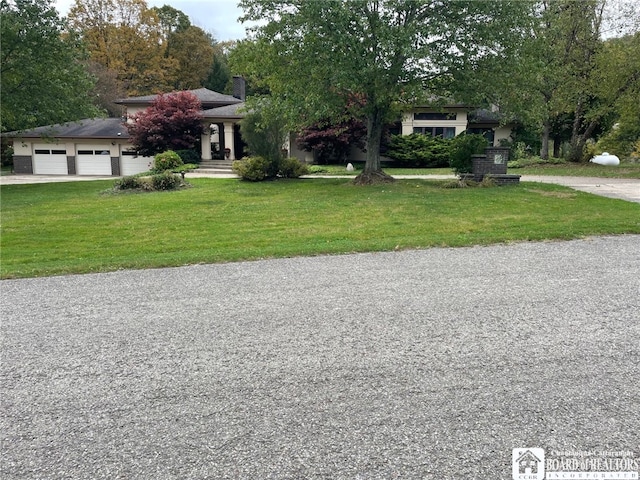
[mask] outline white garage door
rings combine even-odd
[[[36,174],[59,175],[68,175],[67,156],[65,148],[56,145],[52,146],[51,144],[34,145],[33,166],[33,173]]]
[[[121,155],[121,175],[126,176],[148,171],[151,169],[153,162],[153,157],[138,156],[135,151],[122,150]]]
[[[103,146],[77,145],[76,150],[77,154],[76,159],[76,173],[79,175],[112,175],[110,151]]]

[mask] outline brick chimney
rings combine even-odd
[[[238,99],[242,101],[246,101],[246,83],[245,79],[241,76],[233,76],[233,96]]]

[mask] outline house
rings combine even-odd
[[[13,140],[14,156],[14,172],[18,174],[79,175],[119,176],[130,175],[149,170],[153,158],[139,156],[132,145],[123,119],[117,118],[83,120],[64,124],[40,127],[20,132],[13,132],[2,135]],[[201,140],[201,160],[208,163],[215,158],[234,160],[243,157],[243,144],[239,130],[239,122],[243,117],[245,85],[243,77],[234,77],[233,95],[226,95],[203,88],[190,91],[201,101],[205,130]],[[511,127],[501,125],[495,112],[474,109],[471,105],[451,104],[438,109],[420,105],[402,116],[400,132],[404,135],[419,133],[451,138],[465,131],[483,134],[491,145],[498,145],[501,139],[509,138]],[[126,109],[125,119],[142,111],[152,104],[157,95],[125,98],[116,102]],[[309,163],[313,163],[313,154],[298,149],[292,135],[286,147],[290,155]],[[352,153],[352,160],[363,160],[366,154],[355,149]]]
[[[12,132],[2,135],[12,140],[14,152],[13,159],[15,173],[22,174],[123,176],[148,171],[153,158],[139,156],[130,142],[125,122],[128,117],[144,110],[152,104],[157,95],[149,95],[124,99],[118,101],[126,110],[125,119],[113,118],[89,119],[63,124],[40,127],[20,132]],[[201,159],[207,161],[212,159],[216,152],[230,160],[241,158],[243,144],[240,136],[238,122],[243,116],[245,86],[242,77],[234,77],[234,96],[226,95],[203,88],[191,91],[200,101],[203,107],[203,120],[205,131],[201,139]]]

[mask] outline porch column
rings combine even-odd
[[[207,126],[201,136],[201,160],[212,160],[211,147],[211,133],[210,126]]]
[[[231,122],[226,122],[223,124],[224,130],[224,144],[225,150],[229,148],[230,152],[228,159],[231,160],[236,160],[234,145],[234,124]]]
[[[405,113],[402,119],[401,135],[405,136],[413,133],[413,113]]]

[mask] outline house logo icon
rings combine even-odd
[[[544,450],[540,448],[518,448],[512,450],[512,464],[513,480],[544,480]]]

